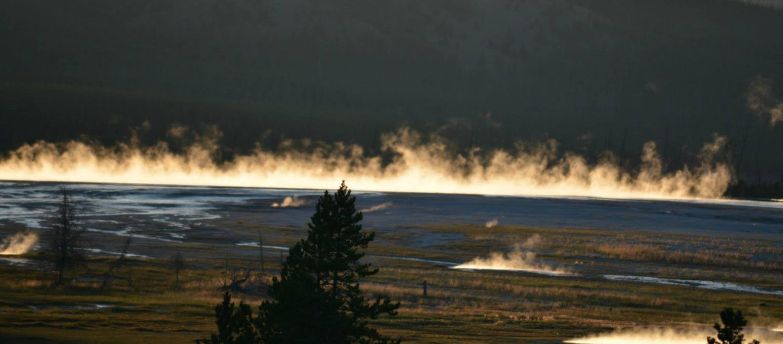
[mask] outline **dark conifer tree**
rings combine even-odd
[[[363,231],[361,226],[362,214],[356,211],[354,198],[344,182],[333,196],[326,191],[316,204],[316,212],[311,218],[306,239],[301,240],[292,247],[282,269],[280,278],[275,278],[269,290],[270,299],[261,304],[258,316],[253,320],[253,330],[257,343],[396,343],[400,341],[383,336],[375,329],[369,326],[369,320],[384,315],[395,315],[399,304],[393,303],[386,297],[379,296],[369,301],[360,290],[359,279],[377,274],[378,270],[370,264],[360,262],[366,247],[374,238],[374,234]],[[222,321],[227,324],[236,323],[245,324],[244,313],[232,311],[234,307],[228,294],[222,305],[218,305],[218,328],[231,330],[229,326],[221,326],[220,315],[237,314],[231,321]],[[234,338],[227,335],[212,335],[212,343],[241,343],[236,341],[215,341],[224,338]],[[243,324],[233,328],[243,328]]]
[[[225,292],[223,302],[215,307],[216,324],[218,329],[218,334],[211,334],[210,339],[197,340],[196,343],[211,344],[251,344],[260,342],[260,337],[257,331],[250,306],[241,302],[238,306],[231,302],[231,297],[229,292]]]
[[[720,314],[722,325],[717,323],[713,326],[717,333],[717,338],[707,337],[707,344],[744,344],[744,336],[742,332],[747,323],[741,311],[730,308],[725,308]],[[751,344],[760,344],[758,340],[753,340]]]

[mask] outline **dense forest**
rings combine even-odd
[[[0,129],[0,152],[37,140],[59,141],[86,138],[107,144],[130,139],[130,128],[147,127],[142,144],[164,139],[170,126],[183,123],[195,128],[216,125],[224,134],[222,141],[227,152],[251,150],[256,143],[273,146],[285,138],[308,138],[327,141],[342,140],[377,148],[379,135],[404,125],[452,139],[458,146],[505,147],[519,140],[557,139],[564,148],[593,158],[606,149],[628,159],[637,156],[644,141],[655,140],[672,166],[689,162],[714,133],[727,136],[734,165],[746,180],[774,182],[781,180],[783,134],[759,109],[748,106],[749,87],[756,80],[766,80],[768,98],[783,97],[783,16],[774,2],[703,0],[409,0],[384,1],[332,0],[167,0],[104,1],[5,0],[0,7]]]

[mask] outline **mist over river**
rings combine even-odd
[[[493,220],[500,224],[543,227],[655,231],[752,236],[783,235],[783,203],[770,201],[710,200],[681,201],[639,200],[622,200],[576,197],[553,198],[502,197],[444,194],[380,193],[355,191],[359,209],[365,210],[365,226],[379,230],[387,230],[420,224],[455,223],[482,225]],[[304,228],[312,212],[316,199],[323,191],[258,188],[184,187],[133,185],[89,184],[66,184],[81,208],[81,216],[84,226],[93,231],[123,233],[152,239],[186,241],[192,227],[209,226],[209,220],[232,217],[232,213],[251,211],[260,214],[260,221],[266,225]],[[1,182],[0,187],[0,222],[13,223],[33,229],[42,229],[58,204],[60,183]]]

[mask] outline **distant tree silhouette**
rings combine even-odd
[[[263,275],[265,270],[264,246],[263,240],[260,229],[258,232],[259,258],[260,268],[260,270],[261,275]]]
[[[101,287],[102,290],[104,290],[111,286],[113,280],[117,278],[117,272],[125,266],[127,262],[127,256],[128,250],[132,241],[132,236],[129,236],[124,243],[119,257],[115,261],[110,264],[109,269],[105,275]],[[128,275],[121,279],[125,279],[127,283],[129,288],[132,288],[132,278],[129,270]]]
[[[185,260],[181,252],[177,251],[171,258],[171,265],[174,270],[175,274],[175,281],[174,288],[179,290],[180,284],[180,274],[181,270],[185,268]]]
[[[55,282],[56,286],[62,285],[64,281],[65,270],[80,264],[84,262],[84,257],[79,249],[82,243],[82,238],[83,230],[76,225],[77,211],[70,197],[69,191],[65,188],[61,188],[61,192],[62,198],[57,211],[52,228],[52,236],[51,247],[53,263],[57,272],[57,276]]]
[[[246,282],[250,279],[251,275],[251,270],[245,267],[227,266],[224,275],[223,284],[222,289],[228,291],[241,291],[245,289],[244,286]]]
[[[383,336],[375,329],[369,326],[368,321],[383,315],[395,316],[399,303],[393,303],[386,297],[379,296],[372,300],[365,298],[359,286],[359,279],[376,274],[378,270],[371,265],[359,261],[364,255],[363,251],[374,238],[374,233],[364,232],[360,223],[363,215],[355,210],[355,199],[344,182],[333,196],[326,191],[316,206],[316,212],[311,218],[307,238],[300,241],[292,247],[282,269],[280,278],[274,278],[269,291],[270,299],[261,303],[258,316],[254,318],[241,302],[238,307],[232,303],[230,294],[225,294],[223,303],[216,307],[218,333],[201,343],[245,343],[251,332],[255,343],[398,343],[399,341]]]
[[[717,332],[717,338],[707,337],[707,344],[744,344],[744,336],[742,332],[747,323],[741,311],[736,311],[732,308],[727,308],[720,312],[721,324],[715,323],[713,327]],[[758,340],[753,340],[751,344],[760,344]]]

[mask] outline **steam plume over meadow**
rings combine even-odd
[[[20,232],[3,239],[0,243],[0,255],[21,255],[27,253],[38,241],[38,237],[35,233],[27,232]]]
[[[492,228],[498,225],[499,222],[498,219],[491,219],[493,220],[486,221],[485,224],[485,228],[491,229]]]
[[[567,152],[559,152],[555,140],[536,144],[517,144],[514,149],[495,149],[487,151],[475,148],[463,153],[453,152],[443,140],[436,137],[425,139],[417,132],[405,128],[382,136],[381,151],[392,159],[369,154],[360,146],[339,143],[307,149],[298,149],[288,142],[275,150],[256,148],[252,153],[235,156],[227,161],[217,162],[219,134],[204,138],[178,153],[173,152],[165,142],[146,148],[131,143],[109,147],[74,141],[60,144],[39,142],[22,146],[0,158],[0,180],[158,184],[165,185],[236,186],[319,189],[348,179],[354,189],[369,191],[451,193],[538,196],[575,196],[636,199],[718,198],[724,193],[732,177],[729,166],[714,159],[726,139],[718,137],[703,147],[697,165],[666,173],[654,142],[643,145],[639,169],[625,170],[608,158],[592,163],[582,156]]]
[[[274,208],[297,208],[306,205],[307,201],[299,198],[295,196],[287,196],[280,202],[275,202],[270,205]]]
[[[541,242],[540,236],[536,234],[527,239],[523,244],[516,246],[512,252],[506,253],[492,252],[488,258],[477,257],[466,263],[454,266],[453,269],[470,270],[490,270],[513,271],[527,272],[553,276],[570,276],[576,274],[561,268],[556,268],[540,262],[536,260],[536,254],[531,250]]]
[[[642,329],[637,329],[621,330],[605,334],[592,335],[581,338],[573,339],[565,341],[565,343],[576,344],[634,344],[638,343],[679,344],[702,344],[706,342],[706,337],[710,335],[714,336],[714,330],[710,328],[694,329],[651,328],[646,328]],[[768,331],[757,329],[749,328],[746,332],[745,338],[752,339],[757,339],[766,344],[783,344],[783,338]]]
[[[361,209],[360,211],[364,213],[369,213],[388,209],[392,207],[394,203],[390,202],[385,202],[380,204],[374,205],[370,207]]]
[[[783,121],[783,102],[778,99],[773,88],[773,83],[771,79],[758,76],[749,85],[746,97],[747,105],[749,109],[766,120],[767,120],[770,126],[774,126]]]

